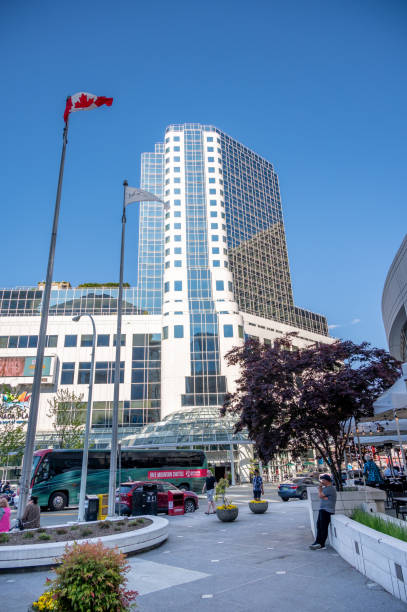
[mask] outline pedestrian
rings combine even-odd
[[[377,488],[384,482],[379,469],[375,462],[373,460],[373,454],[365,454],[364,474],[366,477],[366,485],[368,486]]]
[[[10,529],[10,515],[11,511],[7,499],[3,496],[0,500],[0,532],[8,532]]]
[[[264,496],[263,480],[258,469],[255,469],[253,480],[253,494],[254,500],[260,500],[262,493]]]
[[[207,470],[207,475],[202,491],[203,494],[206,490],[208,505],[208,510],[204,513],[208,515],[211,514],[215,514],[216,509],[215,508],[215,504],[214,499],[216,480],[212,473],[210,469]],[[210,511],[212,507],[212,512]]]
[[[38,504],[38,497],[33,495],[32,495],[27,505],[22,518],[22,525],[23,529],[40,528],[40,508]]]
[[[317,522],[317,532],[315,542],[308,547],[312,550],[325,549],[325,544],[328,534],[328,529],[331,519],[331,515],[335,513],[336,497],[336,490],[332,483],[332,478],[329,474],[320,475],[320,483],[318,492],[321,502]]]

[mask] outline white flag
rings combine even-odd
[[[165,205],[163,201],[159,198],[153,194],[147,191],[140,189],[127,186],[125,192],[125,205],[127,205],[135,202],[152,201],[156,201],[161,203]]]

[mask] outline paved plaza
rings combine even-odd
[[[130,558],[129,587],[140,592],[137,602],[139,612],[176,612],[188,610],[246,612],[254,610],[261,612],[278,611],[361,612],[367,610],[393,612],[406,611],[406,606],[353,569],[329,547],[324,551],[309,551],[308,544],[312,541],[306,502],[300,501],[280,502],[274,487],[266,485],[265,497],[270,500],[269,511],[263,515],[253,515],[246,506],[252,489],[247,485],[230,488],[231,496],[239,506],[239,518],[233,523],[222,523],[214,516],[205,515],[206,503],[202,497],[199,511],[180,517],[170,517],[170,534],[168,540],[158,548]],[[53,573],[49,571],[0,574],[0,590],[5,611],[26,612],[29,604],[44,591],[45,578]],[[52,515],[44,515],[43,525],[49,522]]]

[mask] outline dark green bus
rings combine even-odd
[[[121,452],[121,469],[117,473],[117,486],[120,482],[138,480],[167,480],[182,489],[201,492],[207,471],[207,462],[205,453],[198,450],[138,450],[123,448]],[[41,507],[47,507],[52,510],[62,510],[69,505],[78,505],[81,478],[82,458],[83,454],[82,450],[43,449],[35,452],[31,482],[32,494],[38,496],[38,502]],[[110,459],[110,451],[102,450],[89,450],[86,494],[103,494],[108,492]]]

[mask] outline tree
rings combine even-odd
[[[53,428],[55,432],[58,445],[59,448],[83,448],[83,433],[86,416],[86,405],[83,399],[83,394],[78,396],[74,393],[65,389],[60,389],[53,398],[52,400],[48,400],[49,410],[47,416],[53,420]]]
[[[28,417],[28,402],[29,396],[17,388],[14,388],[7,385],[0,385],[0,465],[18,465],[23,457],[26,436],[25,431],[25,424]]]
[[[236,432],[247,428],[249,437],[254,441],[260,457],[267,462],[282,450],[289,450],[295,458],[302,455],[314,447],[331,468],[337,487],[341,490],[341,466],[344,459],[344,450],[350,440],[353,423],[373,414],[373,402],[398,379],[401,373],[400,363],[384,350],[370,347],[367,342],[357,345],[350,341],[338,341],[332,344],[321,344],[303,348],[293,348],[290,334],[274,342],[274,347],[264,345],[253,339],[247,340],[243,346],[233,348],[226,356],[229,365],[240,365],[241,373],[235,393],[226,395],[221,414],[232,413],[237,417]]]

